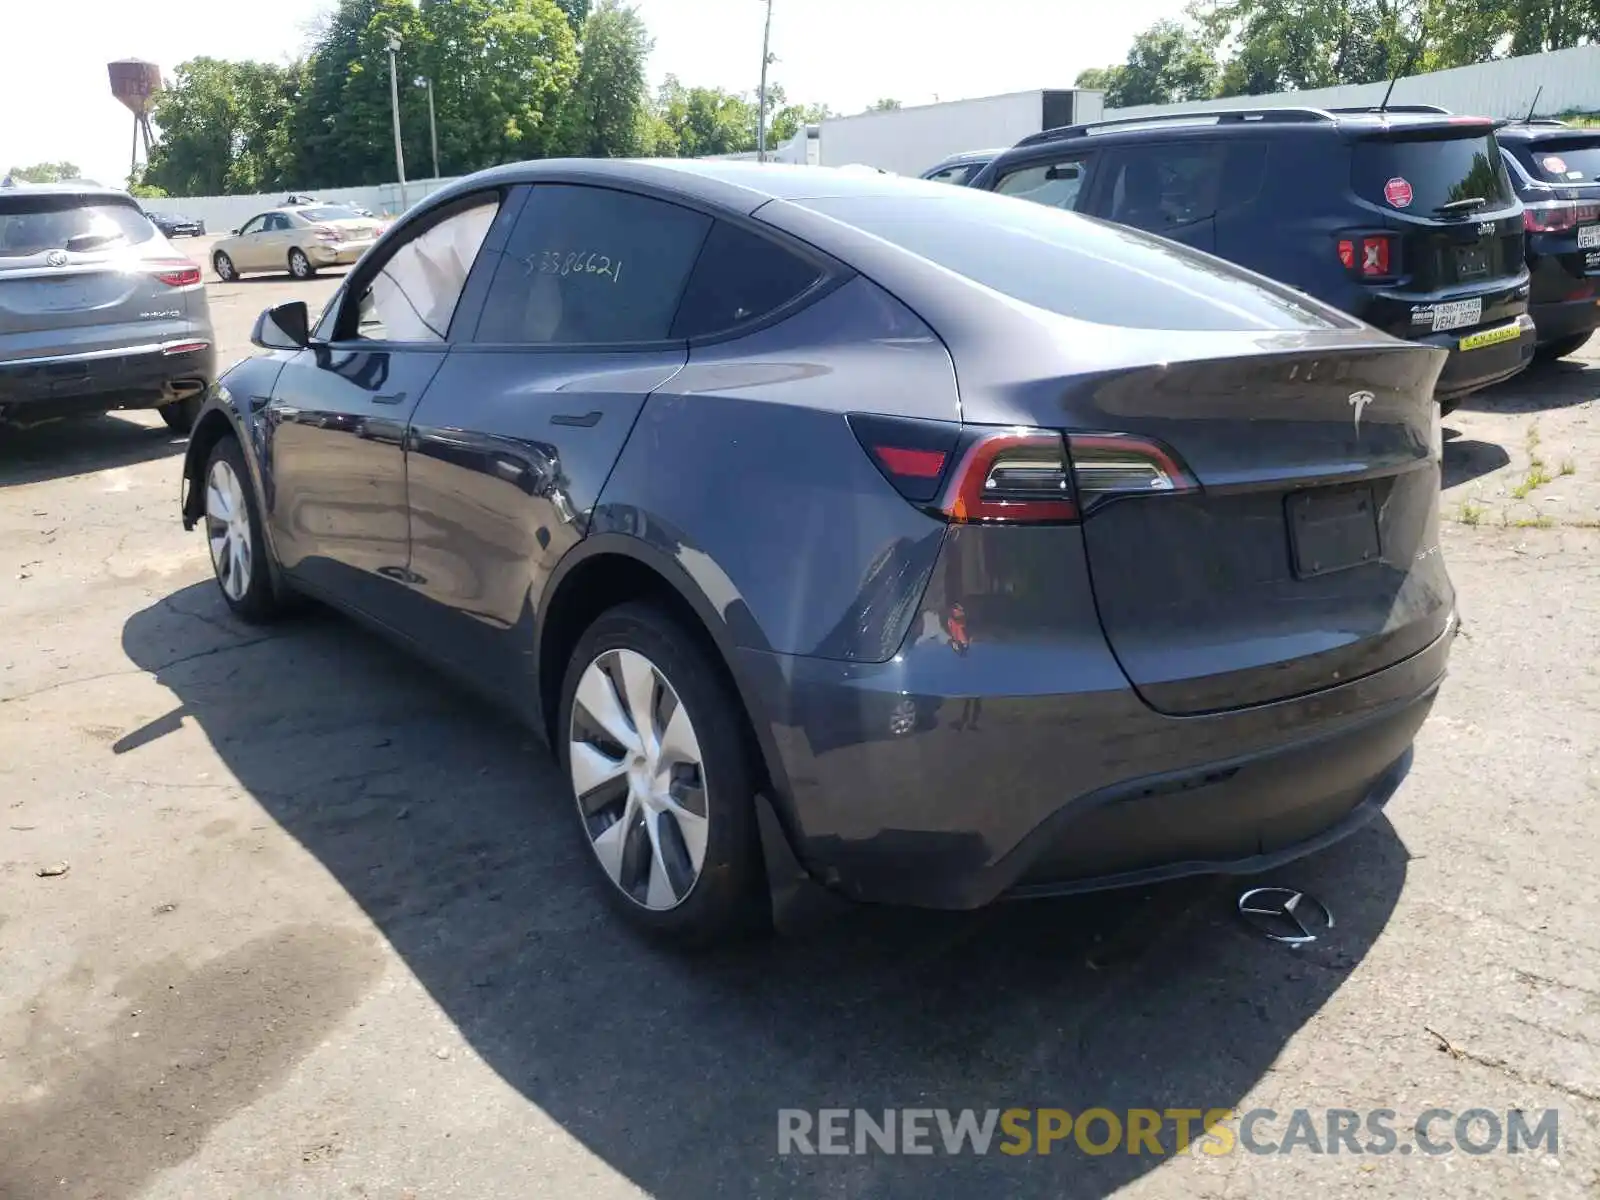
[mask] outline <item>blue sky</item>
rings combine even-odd
[[[1066,0],[774,0],[772,78],[782,83],[791,100],[824,101],[840,112],[857,111],[883,95],[911,104],[1070,84],[1080,69],[1122,59],[1133,35],[1160,17],[1180,15],[1183,0],[1119,0],[1115,5]],[[74,160],[92,179],[120,183],[127,170],[132,120],[108,93],[106,62],[136,56],[158,62],[168,73],[179,62],[198,55],[279,61],[299,54],[327,0],[166,0],[153,6],[117,0],[9,0],[4,23],[7,45],[28,50],[8,57],[0,76],[0,169],[45,160]],[[672,72],[685,82],[753,92],[759,76],[762,0],[637,0],[637,7],[657,40],[650,66],[652,81]]]

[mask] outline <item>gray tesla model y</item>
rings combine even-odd
[[[245,619],[266,620],[292,592],[318,597],[391,634],[511,708],[549,740],[572,789],[573,824],[615,904],[652,932],[686,942],[716,941],[809,895],[952,908],[1214,871],[1251,873],[1331,843],[1371,817],[1398,787],[1446,667],[1456,611],[1438,537],[1440,438],[1432,392],[1444,352],[1394,339],[1271,281],[1168,241],[1000,195],[875,174],[743,163],[551,161],[498,168],[458,181],[406,214],[359,263],[318,317],[296,301],[262,313],[253,339],[263,352],[231,368],[207,400],[184,467],[183,521],[204,528],[224,600]]]

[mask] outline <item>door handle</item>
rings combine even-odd
[[[372,402],[379,404],[391,405],[398,404],[406,399],[407,393],[402,391],[394,393],[375,395]]]

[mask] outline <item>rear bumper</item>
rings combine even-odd
[[[975,908],[1001,898],[1081,892],[1194,874],[1252,872],[1315,850],[1352,832],[1383,806],[1409,769],[1411,744],[1438,694],[1456,627],[1453,615],[1440,636],[1420,652],[1375,674],[1298,698],[1200,717],[1164,717],[1141,703],[1102,646],[972,646],[958,658],[943,641],[910,645],[887,664],[861,664],[743,651],[739,674],[758,701],[787,791],[779,812],[796,857],[815,880],[854,900],[949,909]],[[1015,680],[1009,695],[951,695],[948,683],[971,667]],[[1029,687],[1052,677],[1080,690],[1044,695]]]
[[[1516,318],[1520,332],[1516,339],[1474,349],[1460,349],[1461,339],[1478,330],[1459,330],[1410,339],[1449,350],[1450,354],[1435,389],[1435,399],[1446,400],[1457,399],[1517,375],[1531,363],[1538,335],[1533,317],[1524,314]]]
[[[320,266],[354,264],[374,242],[368,241],[332,244],[326,243],[316,243],[307,248],[308,255],[314,263]]]
[[[0,362],[0,420],[19,423],[125,408],[152,408],[203,391],[216,377],[216,350],[208,331],[191,338],[109,350]],[[173,352],[179,345],[205,340],[203,348]]]
[[[1537,304],[1532,306],[1530,311],[1537,328],[1537,340],[1542,344],[1591,332],[1600,326],[1600,298]]]

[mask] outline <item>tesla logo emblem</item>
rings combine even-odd
[[[1348,401],[1353,411],[1353,421],[1355,433],[1359,436],[1360,421],[1365,408],[1375,400],[1375,395],[1369,391],[1359,391],[1349,395]]]
[[[53,267],[58,267],[66,265],[68,261],[68,256],[63,250],[55,249],[49,252],[45,258],[46,265]]]
[[[1246,923],[1269,939],[1293,946],[1309,945],[1334,927],[1334,919],[1329,909],[1320,901],[1307,893],[1288,888],[1262,887],[1248,890],[1241,895],[1238,902],[1238,912]]]

